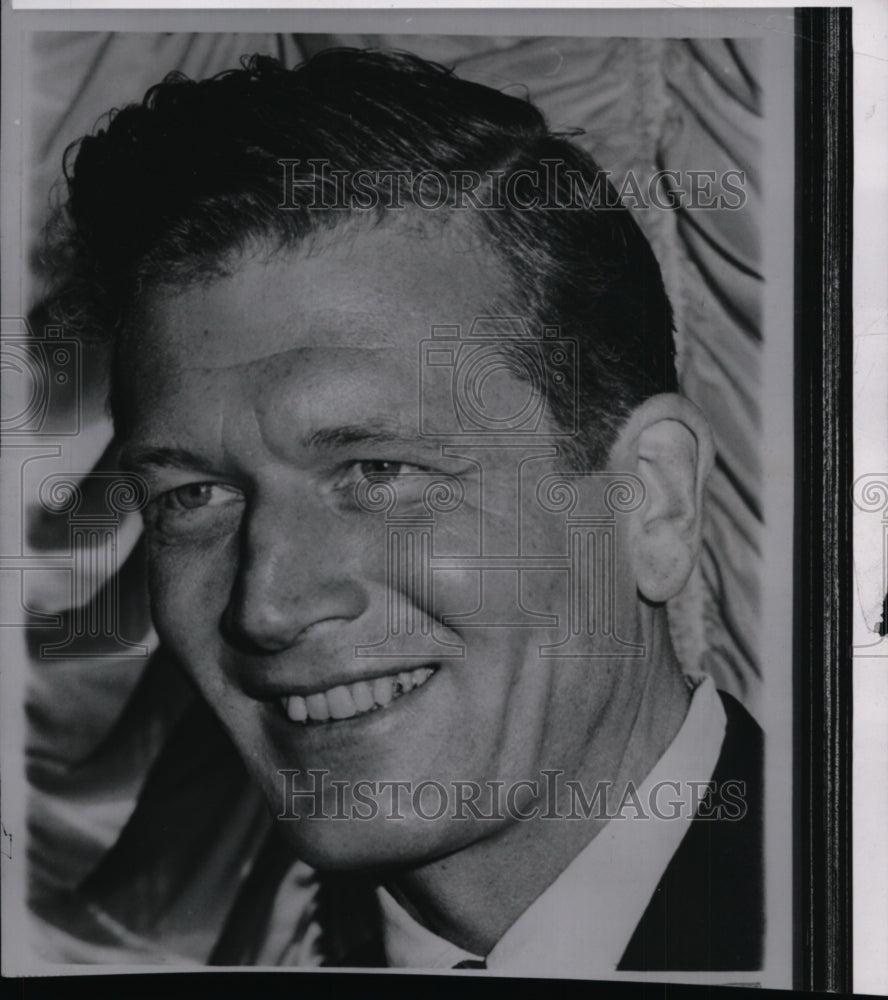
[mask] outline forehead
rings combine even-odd
[[[166,371],[231,369],[247,366],[296,351],[323,354],[344,363],[366,351],[382,352],[382,357],[416,356],[414,348],[434,325],[470,325],[475,318],[503,308],[511,283],[507,270],[469,223],[459,218],[424,223],[404,217],[378,225],[350,224],[317,235],[300,248],[274,250],[259,244],[231,260],[226,275],[184,288],[162,287],[148,293],[124,353],[137,368],[149,364],[155,377]]]

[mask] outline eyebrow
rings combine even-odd
[[[317,430],[304,439],[302,443],[306,449],[330,450],[355,444],[373,444],[412,443],[422,440],[418,434],[405,433],[393,425],[386,423],[369,422],[365,424],[346,425]]]
[[[428,443],[420,436],[400,431],[394,426],[384,423],[366,423],[319,429],[301,440],[301,444],[307,450],[332,450],[356,444],[387,444]],[[130,450],[124,449],[121,459],[121,466],[129,472],[147,468],[172,468],[205,472],[209,474],[218,474],[218,468],[216,464],[186,449],[178,447],[149,447]]]
[[[138,448],[130,451],[125,448],[121,455],[121,465],[125,471],[137,471],[146,467],[175,468],[186,470],[195,470],[211,473],[218,471],[211,462],[185,449],[174,447],[151,447],[149,448]]]

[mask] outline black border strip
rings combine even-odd
[[[797,426],[795,568],[798,585],[796,602],[797,790],[795,797],[798,902],[796,984],[807,990],[850,991],[852,987],[851,870],[851,619],[852,339],[851,310],[853,178],[851,8],[804,8],[797,10],[797,148],[796,375],[795,386]]]

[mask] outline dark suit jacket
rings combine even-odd
[[[762,824],[763,738],[759,726],[734,698],[720,691],[727,718],[726,735],[712,780],[717,791],[705,798],[663,876],[617,967],[626,971],[746,971],[760,969],[764,926]],[[168,764],[158,760],[134,815],[115,847],[81,889],[84,895],[131,930],[158,939],[157,927],[190,926],[199,916],[193,910],[175,918],[183,878],[218,832],[222,815],[230,816],[235,787],[249,785],[236,754],[204,706],[196,706],[194,714],[183,723],[184,738],[199,744],[201,760],[196,762],[176,740]],[[255,965],[275,891],[295,858],[272,824],[246,878],[225,904],[216,905],[216,928],[208,965]],[[328,966],[377,967],[385,966],[373,877],[348,873],[321,877],[315,916],[323,930],[321,946]],[[210,784],[197,833],[186,843],[180,826],[175,863],[170,860],[170,849],[158,850],[157,816],[169,817],[169,786],[179,789],[182,799],[194,783],[182,784],[183,761],[204,775],[202,788],[207,789],[206,769],[215,767],[220,777]],[[729,799],[721,793],[728,783],[742,794],[742,817],[736,795]],[[244,834],[256,842],[255,825]],[[219,929],[219,907],[224,921]]]
[[[728,782],[742,783],[745,811],[741,819],[730,819],[738,812],[730,802],[720,818],[707,818],[726,805],[719,790],[705,799],[661,880],[617,967],[621,970],[747,971],[761,968],[764,927],[763,884],[763,735],[758,725],[735,698],[720,691],[727,718],[726,737],[713,775],[714,789],[722,790]]]

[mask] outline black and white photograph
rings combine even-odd
[[[18,12],[4,24],[4,248],[2,309],[4,838],[4,966],[19,974],[368,970],[436,975],[836,988],[847,964],[849,698],[850,618],[824,594],[850,549],[827,550],[828,501],[851,471],[839,406],[846,361],[818,374],[850,308],[831,285],[836,318],[828,319],[826,233],[840,247],[845,201],[819,222],[801,207],[821,202],[821,147],[837,157],[825,188],[844,190],[841,115],[847,67],[821,73],[829,52],[847,60],[850,16],[785,8],[705,11],[416,12]]]

